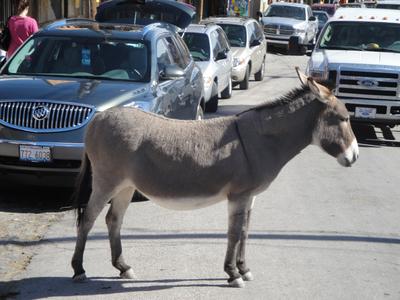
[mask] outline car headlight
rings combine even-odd
[[[151,102],[143,101],[133,101],[129,103],[128,103],[122,106],[127,107],[133,107],[138,108],[145,111],[150,111],[151,109]]]
[[[233,67],[236,67],[244,63],[245,63],[245,59],[244,58],[240,58],[236,57],[234,58],[233,59]]]
[[[203,76],[204,86],[206,89],[210,88],[213,82],[213,81],[212,77],[208,76]]]
[[[328,79],[328,71],[327,69],[325,70],[310,70],[309,75],[310,76],[315,80],[324,81]]]
[[[300,35],[305,34],[306,30],[305,32],[305,29],[298,28],[294,28],[294,34],[296,35]]]

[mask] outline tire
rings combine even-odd
[[[232,80],[233,79],[229,78],[229,82],[227,87],[221,92],[221,98],[223,99],[227,99],[231,98],[232,94]]]
[[[206,103],[206,112],[211,112],[213,113],[217,111],[218,107],[218,101],[219,103],[218,94],[218,87],[216,82],[213,82],[212,93],[211,99],[207,102]]]
[[[265,59],[264,57],[262,64],[262,65],[259,71],[254,75],[255,81],[262,81],[264,77],[265,65]]]
[[[198,106],[195,120],[203,120],[204,118],[204,114],[203,109],[199,103],[199,106]]]
[[[243,90],[247,90],[249,87],[249,82],[250,70],[250,66],[248,65],[246,69],[245,77],[243,81],[241,82],[240,83],[240,89]]]

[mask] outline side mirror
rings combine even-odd
[[[220,51],[217,55],[215,59],[216,61],[226,59],[227,57],[226,51],[224,50],[225,51]]]
[[[261,45],[261,41],[259,40],[252,40],[250,43],[250,47],[253,47]]]
[[[309,21],[316,21],[316,17],[314,16],[310,16],[309,19]]]
[[[160,73],[160,80],[171,80],[180,78],[184,77],[185,73],[184,70],[177,65],[175,64],[170,64],[172,65],[167,65]]]

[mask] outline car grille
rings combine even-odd
[[[280,25],[270,24],[264,26],[264,33],[270,35],[282,35],[289,36],[293,34],[294,32],[294,31],[293,27],[285,25]]]
[[[63,102],[41,101],[18,101],[12,100],[10,101],[0,101],[0,124],[12,128],[30,132],[39,132],[43,133],[48,132],[58,132],[71,130],[80,128],[88,123],[95,113],[95,108],[92,106],[81,104]]]
[[[398,100],[400,95],[399,88],[399,72],[377,71],[372,72],[368,71],[348,70],[339,70],[337,95],[343,97],[347,97],[367,99]]]

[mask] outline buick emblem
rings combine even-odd
[[[32,117],[36,120],[41,121],[39,120],[43,120],[47,118],[50,112],[50,111],[47,106],[41,105],[34,107],[33,111],[32,112]]]
[[[357,81],[357,84],[360,85],[367,87],[375,87],[379,85],[380,84],[376,81],[368,79],[365,79]]]

